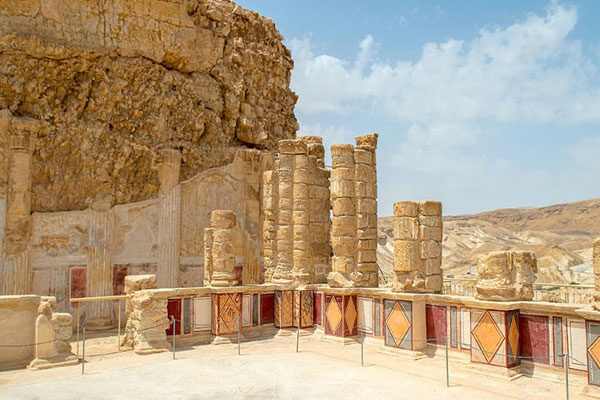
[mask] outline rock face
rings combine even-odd
[[[22,0],[0,0],[0,109],[19,117],[33,118],[41,122],[33,153],[32,176],[32,212],[82,209],[98,194],[112,194],[117,205],[157,196],[159,182],[155,162],[161,148],[180,149],[182,157],[181,179],[186,180],[204,169],[224,165],[233,159],[232,147],[245,146],[272,149],[280,139],[293,138],[298,127],[293,111],[297,96],[288,89],[293,61],[272,21],[228,1],[204,0]],[[0,166],[7,163],[7,137],[0,137]],[[6,177],[0,177],[0,195],[5,193]]]

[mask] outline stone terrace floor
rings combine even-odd
[[[242,344],[242,356],[237,356],[237,345],[228,344],[185,347],[177,352],[175,361],[169,353],[140,356],[130,351],[116,353],[106,339],[89,342],[90,355],[85,367],[85,375],[81,376],[81,366],[64,367],[40,371],[17,370],[0,372],[0,399],[170,399],[314,399],[376,399],[383,398],[406,399],[491,399],[565,399],[565,389],[560,376],[524,377],[512,381],[504,377],[486,375],[474,372],[468,363],[451,358],[451,388],[446,387],[445,361],[441,350],[435,358],[411,359],[405,355],[387,354],[375,347],[365,344],[365,367],[360,366],[360,345],[324,341],[315,336],[300,337],[300,353],[295,353],[295,336],[288,336]],[[571,399],[584,398],[581,394],[582,377],[573,376]]]

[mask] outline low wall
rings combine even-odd
[[[34,295],[23,295],[21,296],[0,296],[0,369],[8,368],[29,363],[34,358],[35,348],[35,330],[38,307],[42,297]]]

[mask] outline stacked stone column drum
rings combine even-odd
[[[441,245],[442,237],[442,206],[440,202],[434,201],[423,201],[419,202],[405,201],[394,204],[393,236],[394,248],[394,267],[395,277],[393,287],[395,291],[433,293],[440,293],[442,289],[441,262],[442,249]]]
[[[476,291],[475,297],[481,300],[504,301],[531,301],[533,298],[533,283],[535,280],[535,275],[538,271],[537,260],[533,252],[521,251],[500,251],[498,252],[493,252],[479,256],[477,262],[479,279],[475,287]]]
[[[236,224],[236,217],[233,211],[227,210],[215,210],[211,212],[211,227],[205,229],[204,240],[205,238],[205,279],[210,282],[211,286],[221,287],[228,286],[236,286],[238,283],[235,271],[235,263],[234,244],[235,236],[234,231]]]
[[[329,242],[329,173],[324,168],[323,156],[324,152],[320,138],[312,137],[304,137],[294,140],[283,140],[279,142],[279,153],[274,162],[274,170],[263,173],[263,209],[265,214],[263,226],[263,251],[265,270],[265,280],[272,283],[285,284],[306,284],[324,280],[328,268],[330,251]]]
[[[375,154],[378,134],[368,134],[356,138],[356,148],[349,144],[336,144],[331,147],[332,165],[331,182],[331,199],[333,210],[331,242],[333,251],[332,266],[332,272],[328,278],[329,285],[333,287],[378,287],[378,269],[376,259],[377,233],[377,197],[376,164]]]

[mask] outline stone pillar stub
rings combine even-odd
[[[215,210],[211,212],[210,227],[212,230],[212,264],[213,268],[211,282],[211,286],[223,287],[224,286],[234,286],[238,284],[235,271],[235,264],[234,241],[235,240],[234,229],[236,225],[236,217],[234,212],[230,210]]]
[[[437,201],[402,201],[394,204],[393,234],[394,254],[394,270],[395,274],[393,287],[394,291],[437,293],[441,292],[442,286],[441,256],[442,228],[442,204]]]
[[[478,274],[478,281],[475,287],[476,293],[475,297],[480,300],[499,301],[529,301],[533,299],[533,283],[538,271],[537,260],[533,252],[521,251],[499,251],[489,253],[479,256],[477,260]]]

